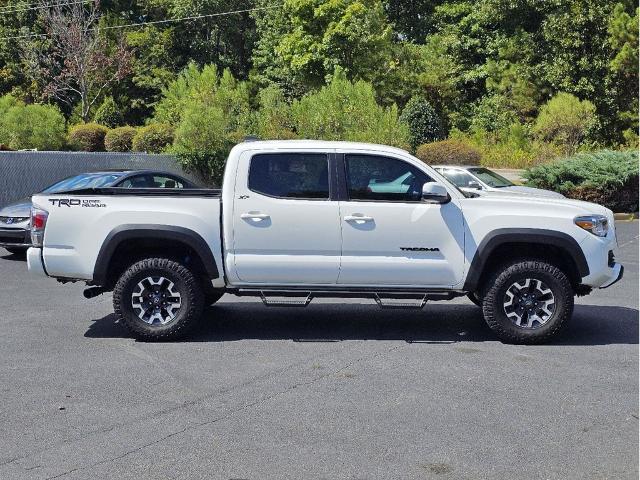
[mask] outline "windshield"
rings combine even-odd
[[[479,168],[468,168],[468,171],[474,175],[482,181],[491,187],[495,188],[499,188],[513,186],[514,184],[507,179],[503,177],[492,171],[485,168],[477,167]]]
[[[110,185],[126,173],[124,172],[111,172],[107,173],[89,173],[72,176],[55,183],[42,191],[41,193],[55,193],[65,191],[82,189],[87,188],[96,188]]]

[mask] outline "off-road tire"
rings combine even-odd
[[[197,276],[185,266],[172,260],[164,258],[147,258],[136,262],[123,273],[115,285],[113,292],[113,304],[117,320],[125,326],[133,336],[140,340],[147,341],[167,341],[174,340],[184,337],[198,322],[202,313],[204,302],[204,295]],[[174,288],[180,293],[181,304],[173,319],[164,325],[152,325],[140,319],[132,304],[132,294],[138,283],[148,277],[164,277],[174,283]]]
[[[474,292],[471,292],[467,294],[467,298],[478,307],[483,308],[483,303],[478,294]]]
[[[543,343],[555,336],[565,327],[572,315],[574,306],[574,292],[570,281],[565,273],[555,266],[540,260],[522,260],[498,267],[486,283],[487,288],[483,295],[483,314],[488,325],[504,343],[527,344]],[[507,289],[515,282],[523,281],[528,278],[540,280],[551,290],[555,300],[555,309],[553,313],[545,323],[537,328],[527,328],[516,325],[505,313],[504,300]]]

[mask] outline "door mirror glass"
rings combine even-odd
[[[468,183],[468,188],[478,190],[482,190],[482,188],[479,182],[473,180]]]
[[[435,203],[442,204],[446,203],[451,199],[445,187],[435,182],[428,182],[423,185],[422,194],[422,200],[429,203]]]

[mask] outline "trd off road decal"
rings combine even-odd
[[[436,252],[440,251],[438,247],[400,247],[401,250],[406,251],[417,251],[432,252]]]
[[[93,207],[102,208],[108,206],[97,199],[49,199],[52,205],[60,207],[66,206],[67,207],[72,207],[76,206],[85,207]]]

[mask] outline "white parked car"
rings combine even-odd
[[[484,167],[476,166],[436,165],[432,167],[461,189],[470,192],[475,192],[479,191],[512,194],[521,194],[561,198],[565,198],[563,194],[549,190],[517,185],[500,175]]]
[[[227,293],[260,297],[266,306],[306,306],[316,297],[371,297],[382,307],[422,308],[428,300],[446,300],[466,295],[482,307],[486,322],[503,341],[526,343],[543,341],[555,335],[572,316],[574,296],[612,285],[622,277],[623,268],[615,259],[616,240],[612,211],[596,204],[560,198],[464,194],[436,171],[402,149],[359,143],[312,141],[254,141],[236,145],[229,154],[221,190],[194,189],[188,190],[104,187],[35,195],[31,217],[33,246],[27,254],[30,271],[62,281],[84,281],[91,287],[84,291],[87,298],[112,290],[116,317],[137,337],[150,340],[178,338],[196,323],[204,307]]]

